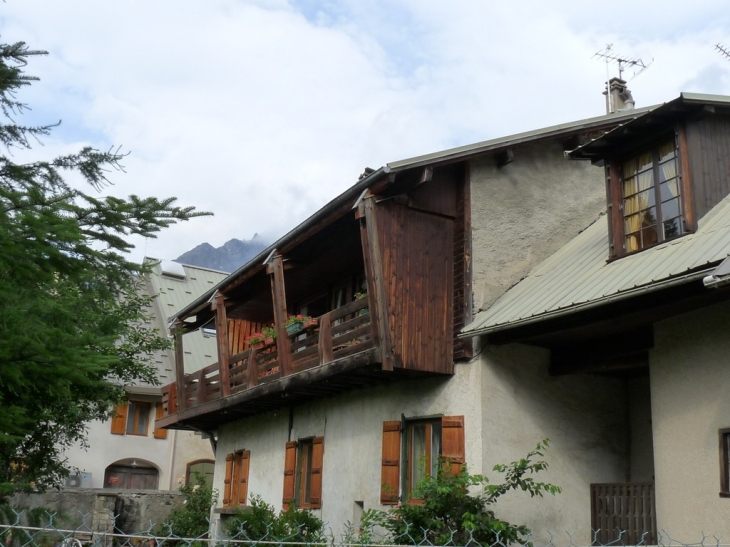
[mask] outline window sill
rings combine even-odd
[[[719,493],[719,497],[724,498],[730,498],[730,491],[722,491]]]
[[[248,507],[245,505],[238,505],[240,506],[226,507],[218,507],[213,509],[214,513],[218,514],[227,515],[231,515],[236,514],[240,510],[244,510]]]

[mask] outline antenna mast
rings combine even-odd
[[[719,51],[720,54],[729,59],[730,59],[730,51],[724,46],[719,43],[715,45],[715,49]]]
[[[606,86],[604,92],[606,96],[606,114],[617,111],[620,105],[618,104],[613,96],[612,87],[614,85],[621,89],[619,93],[627,95],[629,102],[633,103],[630,93],[625,86],[627,82],[623,78],[623,74],[626,69],[632,67],[634,71],[630,79],[631,80],[638,76],[652,64],[653,58],[648,64],[639,58],[622,56],[613,52],[613,44],[607,44],[605,49],[595,53],[593,57],[603,59],[606,64],[606,74],[607,72]],[[617,63],[619,75],[618,78],[611,78],[609,67],[610,63]]]

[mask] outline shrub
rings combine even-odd
[[[206,483],[205,476],[201,473],[195,473],[193,481],[178,488],[184,497],[183,505],[174,508],[166,521],[161,524],[155,532],[155,535],[173,535],[183,538],[195,538],[205,536],[208,532],[210,511],[216,500],[218,495],[217,491],[210,488]]]
[[[261,541],[278,541],[311,543],[325,541],[323,530],[324,522],[309,511],[298,509],[292,505],[286,510],[282,510],[277,516],[272,505],[267,504],[259,495],[252,495],[248,506],[243,509],[237,509],[236,515],[229,519],[226,525],[226,531],[229,537],[242,540]]]
[[[506,465],[496,465],[493,470],[504,474],[504,481],[499,484],[490,484],[486,476],[468,474],[466,465],[462,465],[459,474],[446,473],[447,465],[440,465],[437,476],[427,477],[415,487],[412,498],[420,501],[401,505],[389,511],[371,511],[365,514],[365,520],[381,526],[387,530],[389,535],[388,541],[395,544],[468,545],[472,540],[484,545],[500,542],[505,545],[515,543],[526,544],[530,531],[525,525],[515,525],[497,518],[492,507],[500,496],[511,490],[521,490],[529,493],[531,497],[560,493],[560,487],[547,483],[537,482],[530,476],[546,469],[549,465],[543,460],[533,461],[537,457],[543,457],[549,442],[546,438],[524,458]],[[480,488],[482,492],[472,493],[476,488]]]

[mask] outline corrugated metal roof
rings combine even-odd
[[[631,296],[637,292],[651,291],[670,284],[684,282],[706,275],[706,271],[730,255],[730,195],[699,221],[697,231],[643,251],[607,263],[609,249],[607,216],[603,215],[594,223],[561,249],[533,269],[528,276],[504,294],[488,309],[477,314],[474,321],[462,330],[462,335],[476,335],[505,329]]]
[[[164,274],[159,261],[148,258],[144,260],[156,262],[148,279],[150,295],[158,295],[155,302],[156,326],[164,336],[168,330],[168,321],[186,306],[227,277],[226,273],[194,266],[182,265],[186,277]],[[215,335],[205,335],[201,329],[184,337],[184,360],[186,373],[192,372],[217,361],[217,348]],[[160,374],[160,382],[174,381],[174,355],[172,349],[155,356]]]

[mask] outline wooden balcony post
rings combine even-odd
[[[257,352],[256,348],[252,346],[249,351],[249,354],[247,366],[247,375],[249,389],[258,385],[258,373]]]
[[[174,347],[177,394],[177,408],[181,411],[186,409],[185,373],[184,370],[184,356],[182,336],[182,324],[178,319],[174,324],[171,330],[174,340]]]
[[[277,331],[277,336],[276,343],[281,377],[291,374],[291,343],[285,327],[285,323],[287,319],[287,308],[285,292],[283,258],[277,251],[274,251],[267,266],[267,271],[271,276],[271,281],[274,317]]]
[[[330,313],[326,313],[319,318],[319,334],[318,345],[319,361],[321,365],[333,361],[333,350],[332,327],[332,323]]]
[[[382,370],[393,371],[393,350],[392,343],[389,333],[389,323],[387,303],[387,295],[385,284],[375,208],[375,201],[373,195],[367,195],[362,201],[358,209],[358,214],[361,224],[361,237],[366,274],[373,343],[381,348]]]
[[[228,397],[231,393],[231,388],[229,376],[229,357],[228,353],[229,349],[226,312],[224,295],[219,292],[216,294],[214,303],[215,309],[215,321],[218,357],[220,389],[221,389],[221,397]]]

